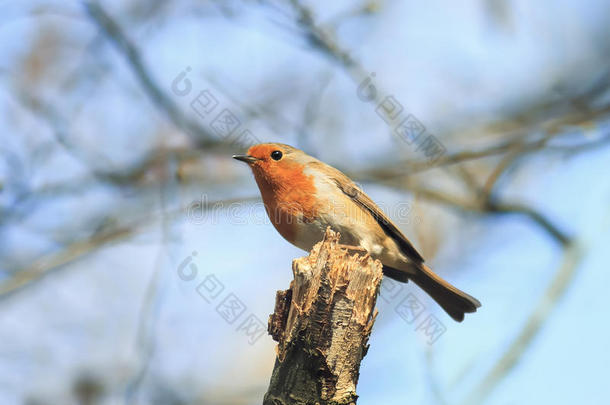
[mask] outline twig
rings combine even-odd
[[[489,202],[484,206],[483,211],[492,213],[503,214],[517,214],[522,215],[528,218],[545,230],[549,235],[563,246],[566,247],[571,243],[571,237],[552,222],[547,216],[536,210],[523,204],[513,203],[499,203]]]
[[[137,394],[150,366],[150,360],[154,353],[156,346],[156,340],[155,327],[158,316],[162,289],[167,284],[162,281],[163,262],[168,253],[170,238],[170,229],[173,216],[168,212],[167,207],[175,197],[179,194],[175,188],[175,178],[168,174],[175,172],[174,161],[170,158],[166,163],[166,171],[170,180],[160,186],[160,205],[161,213],[160,230],[162,237],[161,245],[158,252],[155,265],[144,295],[138,319],[139,319],[135,345],[135,349],[140,357],[139,365],[128,382],[125,391],[125,404],[137,403]]]
[[[124,239],[132,235],[136,231],[132,228],[121,227],[110,231],[105,231],[95,234],[87,240],[75,242],[59,252],[45,256],[33,262],[29,267],[15,272],[12,277],[0,284],[0,300],[7,298],[16,292],[48,275],[54,270],[56,270],[104,245]]]
[[[498,121],[480,128],[461,132],[476,132],[485,133],[487,137],[491,133],[498,134],[500,128],[512,127],[510,131],[503,134],[505,139],[494,145],[477,150],[470,149],[443,155],[433,161],[429,159],[414,160],[397,165],[394,175],[416,172],[482,158],[501,155],[520,145],[524,152],[530,153],[543,149],[549,138],[560,134],[562,129],[568,126],[583,125],[597,119],[606,118],[610,112],[610,106],[593,109],[587,108],[579,108],[575,111],[561,111],[561,115],[557,113],[557,103],[542,103],[539,109],[540,113],[535,116],[533,120],[528,120],[522,115],[516,114],[509,118]],[[330,58],[344,68],[351,78],[357,82],[367,75],[367,71],[361,64],[339,45],[332,33],[323,29],[315,22],[312,11],[297,0],[290,0],[290,4],[296,13],[299,25],[306,30],[306,37],[314,48]],[[597,91],[586,90],[573,98],[578,98],[580,104],[593,100],[599,95]],[[530,141],[526,141],[526,136],[535,133],[546,133],[544,137]],[[381,94],[388,94],[382,91],[378,91],[374,101],[379,103]],[[610,72],[604,78],[603,82],[607,88],[609,82]],[[527,113],[536,109],[528,105]],[[564,101],[560,100],[559,105],[566,105]],[[567,105],[574,107],[573,102]]]
[[[65,265],[94,252],[104,246],[130,237],[153,225],[156,214],[153,213],[138,220],[118,226],[114,226],[110,229],[105,228],[94,232],[86,241],[77,241],[68,245],[58,252],[42,256],[26,268],[14,271],[11,277],[0,283],[0,300],[8,298],[25,288],[34,284],[53,272],[62,269]],[[252,201],[260,198],[245,198],[211,201],[200,209],[207,210],[225,206],[237,202]],[[186,213],[191,205],[176,210],[167,212],[168,218],[174,219]]]
[[[500,201],[489,200],[481,202],[478,198],[470,199],[466,199],[441,191],[426,187],[410,182],[405,185],[401,183],[384,181],[383,183],[389,186],[402,190],[406,190],[411,192],[428,200],[436,202],[458,210],[485,214],[506,215],[511,214],[522,215],[533,221],[536,225],[540,227],[562,246],[566,246],[571,240],[570,236],[556,225],[545,215],[535,209],[523,204],[517,203],[508,203]]]
[[[297,22],[305,29],[306,37],[312,46],[318,49],[329,57],[337,62],[349,71],[355,73],[362,75],[364,71],[360,65],[350,54],[339,46],[334,37],[315,23],[311,10],[307,7],[303,5],[297,0],[290,0],[291,5],[297,14]]]
[[[540,300],[532,312],[520,333],[513,341],[500,359],[466,399],[465,404],[482,403],[485,399],[517,363],[530,344],[537,335],[558,301],[563,297],[575,275],[584,254],[584,248],[577,242],[573,242],[565,250],[562,263]]]
[[[375,169],[370,169],[360,175],[372,174],[379,179],[390,179],[408,174],[410,175],[428,170],[462,163],[474,160],[494,157],[518,152],[520,157],[537,152],[544,148],[544,151],[570,153],[576,153],[610,143],[610,133],[592,141],[570,146],[557,146],[548,144],[549,140],[557,136],[561,135],[561,133],[553,133],[541,138],[532,140],[527,140],[522,137],[513,138],[506,140],[502,140],[489,146],[474,149],[470,148],[446,154],[433,161],[426,159],[405,161],[396,164]]]
[[[85,1],[84,6],[89,15],[103,33],[109,38],[119,51],[123,54],[143,88],[152,100],[162,111],[166,113],[173,123],[178,127],[194,137],[196,144],[200,147],[218,147],[224,143],[217,139],[207,130],[186,117],[178,107],[166,93],[157,85],[145,64],[137,48],[127,37],[121,28],[105,11],[100,5],[92,1]]]

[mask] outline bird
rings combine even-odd
[[[481,305],[477,299],[460,290],[436,274],[424,263],[424,259],[402,232],[364,192],[347,175],[298,149],[284,143],[260,143],[250,147],[245,154],[239,154],[232,157],[249,165],[259,189],[267,215],[276,229],[284,239],[301,249],[308,251],[322,239],[328,226],[341,234],[340,244],[364,251],[382,263],[384,276],[405,283],[411,280],[435,300],[450,317],[458,322],[463,321],[465,313],[475,312]]]

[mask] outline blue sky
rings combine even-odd
[[[266,220],[261,203],[244,202],[234,210],[220,209],[198,222],[186,216],[164,221],[160,211],[172,210],[205,196],[210,200],[259,195],[248,168],[218,153],[195,166],[200,181],[185,185],[175,181],[120,192],[96,182],[88,190],[26,207],[24,218],[0,229],[0,281],[44,255],[58,251],[67,237],[87,233],[80,225],[102,226],[109,206],[121,207],[112,220],[127,220],[152,215],[143,231],[69,263],[23,291],[0,301],[0,403],[20,403],[25,398],[67,398],[73,376],[93,371],[111,388],[109,403],[123,403],[125,387],[142,367],[142,332],[151,351],[141,390],[143,399],[161,385],[183,387],[185,399],[207,403],[260,403],[274,363],[274,342],[265,334],[251,346],[236,324],[228,324],[196,290],[205,277],[212,274],[226,286],[219,299],[233,292],[263,324],[273,309],[275,291],[289,287],[291,260],[305,253],[285,242]],[[451,150],[495,142],[485,134],[444,136],[498,117],[549,94],[561,99],[564,86],[585,86],[606,69],[608,6],[604,1],[568,2],[510,2],[506,19],[493,22],[479,1],[466,1],[459,7],[441,0],[428,3],[385,1],[377,15],[348,19],[337,28],[337,38],[389,94],[393,95]],[[399,224],[438,273],[481,300],[483,307],[460,324],[454,323],[413,284],[406,285],[398,298],[378,303],[379,314],[362,367],[358,390],[361,404],[463,403],[518,335],[562,264],[562,249],[542,231],[523,217],[467,214],[367,181],[363,189],[389,210],[406,201],[412,209],[409,219]],[[179,147],[187,141],[150,102],[121,56],[100,38],[78,2],[30,2],[0,2],[0,108],[5,118],[0,125],[0,207],[7,208],[21,189],[36,189],[91,176],[91,167],[119,168],[136,162],[160,144]],[[127,29],[159,85],[170,94],[172,80],[189,65],[194,92],[208,89],[260,139],[292,143],[345,170],[356,170],[418,156],[415,150],[394,137],[373,106],[356,98],[356,84],[340,67],[307,46],[287,15],[271,7],[245,6],[228,19],[213,5],[192,14],[192,2],[179,1],[167,11],[167,17],[138,21],[127,12],[131,4],[114,1],[103,3]],[[606,147],[569,157],[555,154],[530,158],[504,181],[502,198],[526,203],[545,213],[582,245],[582,258],[566,291],[514,367],[486,399],[487,404],[603,402],[609,393],[605,380],[610,372],[610,329],[604,319],[610,240],[610,149]],[[24,88],[65,113],[67,134],[86,157],[80,160],[52,144],[52,130],[20,104],[18,94]],[[407,293],[414,293],[448,329],[432,346],[396,313],[396,305]],[[39,81],[30,80],[23,69],[31,48],[45,36],[45,28],[56,35],[57,56]],[[328,22],[347,8],[347,2],[313,3],[320,23]],[[189,283],[178,278],[177,268],[194,250],[197,278]],[[606,122],[573,129],[585,141],[608,132]],[[303,108],[315,94],[315,113],[302,146]],[[422,175],[430,185],[452,187],[439,169]],[[188,107],[192,97],[171,97],[193,119],[198,119]],[[266,114],[250,117],[246,111],[253,106]],[[28,14],[37,7],[45,11],[34,17]],[[56,83],[73,80],[72,86],[62,87]]]

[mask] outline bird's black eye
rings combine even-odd
[[[281,151],[277,150],[273,151],[270,156],[272,157],[271,158],[277,161],[281,159],[283,155]]]

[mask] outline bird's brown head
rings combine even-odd
[[[252,146],[245,155],[233,155],[235,159],[246,162],[251,168],[260,191],[268,215],[277,230],[291,243],[295,243],[296,231],[296,217],[303,218],[307,221],[312,221],[319,216],[318,212],[317,191],[313,175],[306,172],[307,165],[318,160],[301,151],[288,145],[277,143],[265,143]]]
[[[298,181],[304,175],[303,170],[306,164],[313,159],[300,150],[285,144],[277,143],[262,143],[250,147],[245,155],[234,155],[233,158],[247,163],[251,168],[260,187],[262,181],[273,187],[288,184],[292,181]]]

